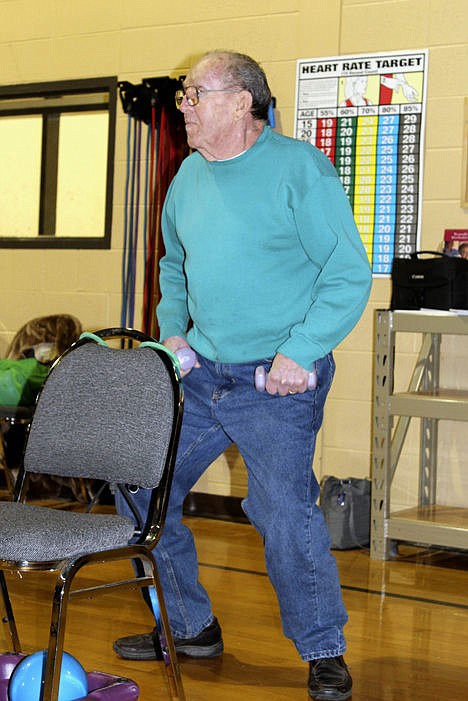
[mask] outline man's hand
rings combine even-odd
[[[185,338],[178,336],[173,336],[165,339],[162,343],[170,350],[175,353],[182,348],[190,347]],[[181,377],[185,376],[190,372],[192,368],[180,372]],[[200,366],[198,359],[197,359],[193,367],[199,368]]]
[[[277,353],[274,359],[267,377],[266,390],[269,394],[277,394],[284,396],[288,394],[303,393],[308,390],[309,372],[287,356]]]

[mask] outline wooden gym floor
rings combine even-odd
[[[354,679],[354,701],[460,701],[468,697],[468,554],[426,551],[407,546],[401,547],[398,561],[371,561],[365,550],[336,552],[345,601],[350,618],[346,631],[348,642],[347,660]],[[299,659],[291,642],[283,638],[275,596],[265,572],[261,542],[254,529],[245,524],[192,517],[186,519],[195,534],[199,555],[201,580],[211,594],[215,612],[222,626],[225,645],[225,655],[214,660],[196,661],[181,657],[180,663],[187,701],[307,701],[307,665]],[[93,600],[72,602],[69,610],[65,649],[80,660],[85,668],[130,677],[140,686],[140,701],[159,701],[167,698],[165,674],[161,663],[124,661],[115,656],[111,643],[115,637],[152,629],[152,622],[138,592],[108,594]],[[47,603],[53,577],[30,574],[18,580],[8,576],[25,653],[45,647],[49,610]],[[116,578],[126,573],[127,564],[114,565]],[[5,630],[0,637],[0,649],[7,650]],[[100,576],[97,567],[87,578]]]

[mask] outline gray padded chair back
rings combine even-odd
[[[152,348],[114,349],[90,341],[72,349],[53,367],[38,401],[31,427],[24,459],[24,467],[26,471],[103,480],[109,482],[125,483],[152,489],[158,485],[163,472],[172,436],[175,407],[174,392],[168,367]]]

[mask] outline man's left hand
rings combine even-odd
[[[274,359],[267,377],[266,390],[269,394],[277,394],[284,396],[290,394],[303,393],[308,390],[309,372],[290,358],[279,353],[277,353]]]

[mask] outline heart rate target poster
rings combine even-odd
[[[413,51],[297,60],[295,120],[295,137],[309,142],[324,152],[335,166],[353,210],[355,220],[375,276],[390,275],[393,257],[406,257],[419,248],[426,90],[428,51]]]

